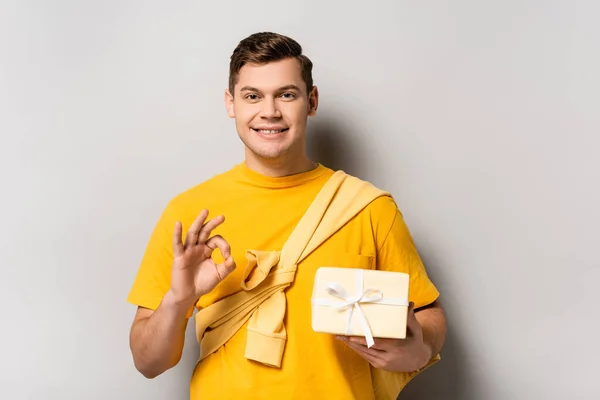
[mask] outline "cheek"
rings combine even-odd
[[[256,110],[252,107],[247,105],[242,106],[238,105],[234,106],[234,110],[236,119],[238,124],[247,124],[251,122],[254,118],[256,114]]]
[[[304,125],[308,114],[308,109],[302,104],[297,104],[291,105],[285,108],[285,110],[283,113],[286,119],[293,123],[295,125]]]

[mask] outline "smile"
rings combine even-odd
[[[258,133],[267,135],[272,134],[276,134],[284,132],[288,130],[290,128],[274,129],[260,129],[250,128],[253,130]]]

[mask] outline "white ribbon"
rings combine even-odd
[[[364,283],[364,271],[361,269],[357,269],[357,286],[356,295],[352,296],[346,291],[346,289],[336,282],[331,282],[327,284],[326,289],[327,293],[345,301],[342,302],[327,299],[314,299],[313,304],[319,306],[329,306],[339,310],[348,308],[346,324],[346,335],[350,335],[351,322],[354,310],[356,309],[369,348],[374,345],[374,339],[366,317],[359,303],[372,303],[403,306],[408,306],[408,302],[406,299],[394,298],[383,298],[383,293],[378,289],[370,289],[372,288],[363,289]]]

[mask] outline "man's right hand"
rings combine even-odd
[[[208,210],[202,210],[198,217],[190,227],[184,241],[182,241],[182,222],[176,222],[173,237],[173,249],[174,255],[170,296],[174,303],[187,308],[191,307],[201,296],[210,292],[228,275],[234,270],[236,266],[231,254],[230,246],[220,234],[210,237],[212,230],[224,222],[224,216],[219,216],[207,222]],[[212,258],[212,252],[218,248],[224,259],[224,263],[216,264]]]

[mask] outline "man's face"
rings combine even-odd
[[[308,94],[306,84],[302,78],[300,61],[292,58],[260,65],[247,64],[242,67],[238,75],[238,80],[235,86],[234,93],[226,92],[225,99],[229,116],[235,119],[237,132],[247,149],[247,156],[270,160],[299,156],[305,152],[305,136],[307,117],[316,113],[318,94],[316,87]]]

